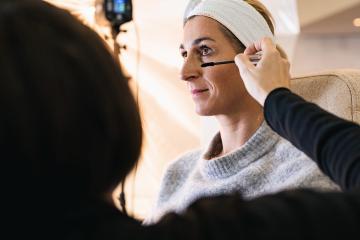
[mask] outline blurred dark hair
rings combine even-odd
[[[55,209],[67,204],[79,204],[85,199],[95,199],[114,188],[131,170],[137,161],[140,153],[142,137],[142,132],[140,118],[136,104],[129,88],[128,83],[118,64],[101,38],[69,13],[42,1],[28,0],[9,0],[0,2],[0,152],[2,156],[2,173],[8,180],[7,185],[20,193],[24,204],[35,203],[39,204],[56,203]]]

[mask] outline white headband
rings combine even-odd
[[[275,42],[274,36],[271,31],[267,23],[261,14],[255,10],[252,6],[242,0],[204,0],[202,1],[198,0],[190,1],[185,13],[184,22],[189,18],[193,16],[204,16],[209,17],[219,22],[229,30],[247,47],[251,44],[265,37],[270,37]]]

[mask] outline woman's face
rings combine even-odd
[[[246,91],[239,73],[238,67],[234,64],[228,64],[202,68],[201,63],[233,60],[237,53],[231,42],[220,29],[220,24],[216,21],[210,18],[202,16],[197,16],[188,20],[184,27],[184,31],[183,42],[180,47],[180,51],[184,61],[181,71],[181,79],[187,82],[188,88],[195,103],[195,109],[198,114],[206,116],[213,115],[228,115],[238,112],[245,103],[245,99],[250,97]]]

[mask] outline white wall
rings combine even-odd
[[[300,35],[294,51],[291,71],[294,76],[307,74],[309,73],[322,71],[327,69],[344,68],[355,68],[360,69],[360,34],[346,35]]]
[[[360,0],[297,0],[297,4],[299,12],[299,18],[301,27],[302,26],[306,25],[318,20],[325,18],[334,14],[339,11],[344,10],[360,3]]]

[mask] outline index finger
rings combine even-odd
[[[268,37],[265,37],[260,40],[255,42],[250,45],[245,49],[244,54],[250,55],[264,50],[266,53],[266,51],[276,49],[276,45],[273,43],[272,39]]]
[[[269,52],[276,50],[276,46],[272,40],[273,39],[271,39],[267,37],[266,37],[262,39],[260,43],[260,47],[264,54],[265,55]]]
[[[244,54],[249,55],[255,54],[256,53],[262,50],[261,41],[262,40],[258,41],[257,41],[253,43],[246,48],[244,52]]]

